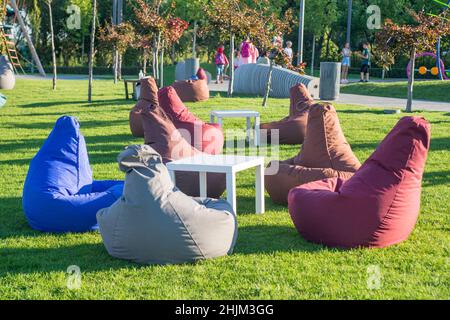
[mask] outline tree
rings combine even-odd
[[[448,13],[444,12],[438,15],[430,16],[423,12],[417,13],[411,10],[410,14],[415,23],[400,25],[395,23],[389,19],[386,20],[383,27],[376,35],[376,43],[378,51],[389,53],[393,57],[397,57],[407,53],[410,61],[410,75],[408,83],[406,112],[412,112],[413,91],[415,67],[415,59],[417,54],[427,51],[433,51],[439,37],[450,35],[450,24],[447,22],[448,18]]]
[[[89,64],[89,70],[88,91],[88,103],[92,102],[92,92],[93,72],[93,62],[95,53],[94,51],[96,26],[97,8],[97,0],[92,0],[92,22],[90,38]]]
[[[148,3],[143,0],[136,0],[137,5],[134,10],[140,33],[139,36],[138,46],[143,49],[144,55],[144,71],[145,73],[146,59],[149,49],[152,53],[152,63],[153,75],[162,87],[163,83],[163,79],[161,79],[161,72],[163,68],[163,63],[164,47],[169,46],[178,41],[188,26],[187,22],[173,15],[175,5],[173,2],[167,7],[162,7],[162,0],[155,0],[151,3]]]
[[[52,61],[53,74],[52,81],[52,86],[53,90],[56,90],[57,71],[56,54],[55,47],[53,23],[52,6],[52,0],[46,0],[49,12],[49,20],[51,37],[51,41]]]
[[[207,27],[206,32],[218,33],[223,41],[228,38],[230,44],[229,59],[230,79],[228,89],[228,96],[231,97],[233,93],[234,71],[234,63],[235,39],[236,35],[240,36],[244,36],[250,28],[250,24],[246,14],[248,7],[239,0],[231,0],[227,1],[219,0],[211,0],[210,5],[204,8],[207,17],[210,23]]]

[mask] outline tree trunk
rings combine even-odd
[[[92,102],[92,93],[93,71],[93,64],[94,54],[95,34],[96,26],[97,4],[97,0],[93,0],[92,2],[93,6],[92,13],[92,22],[90,38],[90,42],[89,63],[89,70],[88,91],[88,103]]]
[[[84,61],[85,49],[85,41],[84,34],[82,35],[81,50],[81,65],[84,65]]]
[[[235,37],[234,33],[231,33],[230,38],[230,56],[229,60],[230,64],[229,66],[230,70],[229,82],[228,91],[228,97],[232,97],[233,92],[234,76],[234,41]]]
[[[118,79],[119,81],[122,80],[122,54],[119,53],[118,56]]]
[[[415,62],[416,50],[417,49],[413,48],[410,53],[410,76],[408,80],[408,88],[407,99],[406,112],[412,112],[413,95],[414,77],[415,79],[414,73],[415,75]]]
[[[160,73],[159,71],[160,79],[160,87],[162,88],[164,85],[164,40],[162,40],[160,55]]]
[[[41,76],[45,77],[46,75],[39,58],[37,54],[36,50],[33,44],[30,36],[27,30],[27,26],[26,26],[17,6],[17,4],[15,0],[10,0],[11,4],[13,8],[16,13],[17,19],[20,25],[22,33],[24,34],[30,51],[33,59],[39,72]]]
[[[51,40],[52,58],[53,75],[52,82],[52,86],[53,90],[56,90],[57,73],[56,60],[55,44],[54,39],[53,19],[52,6],[52,1],[48,0],[47,3],[49,11],[49,20],[51,36]]]
[[[143,67],[142,65],[144,75],[148,74],[147,73],[147,67],[148,53],[146,49],[143,49]]]
[[[197,22],[195,19],[194,24],[193,37],[193,41],[192,54],[193,58],[196,58],[196,50],[197,34]]]
[[[118,57],[118,53],[117,49],[114,49],[113,54],[113,70],[114,80],[114,84],[117,84],[118,74],[118,59],[119,61]]]
[[[314,76],[314,70],[315,58],[315,54],[316,38],[314,34],[313,35],[313,41],[312,48],[311,65],[311,76]]]
[[[273,69],[273,59],[270,59],[270,65],[267,80],[266,84],[266,88],[264,97],[262,105],[264,107],[266,107],[270,92],[271,88],[272,75]]]

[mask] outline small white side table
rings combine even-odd
[[[254,133],[254,142],[255,146],[260,146],[260,116],[259,112],[255,111],[247,110],[214,110],[216,111],[211,111],[210,116],[210,122],[215,124],[215,117],[217,117],[217,122],[221,128],[222,127],[223,119],[226,118],[246,118],[247,142],[251,138],[249,137],[251,128],[251,118],[254,118],[254,124],[255,128]]]
[[[204,154],[202,155],[186,158],[170,162],[166,164],[172,180],[176,185],[175,176],[175,171],[184,171],[199,172],[200,197],[207,197],[207,173],[226,173],[226,178],[227,200],[231,205],[236,214],[236,173],[254,167],[256,168],[256,179],[255,183],[256,195],[256,214],[264,213],[265,209],[264,194],[264,157],[256,156],[221,155],[214,155]]]

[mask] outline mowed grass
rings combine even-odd
[[[407,81],[397,81],[395,82],[381,82],[359,83],[354,83],[341,87],[341,93],[357,94],[373,96],[377,96],[397,98],[407,98]],[[446,102],[450,102],[450,81],[431,80],[429,81],[416,81],[414,85],[414,99]]]
[[[123,100],[123,86],[104,80],[95,81],[94,103],[86,103],[87,81],[59,81],[57,91],[52,92],[50,80],[18,80],[14,91],[2,92],[8,96],[8,103],[0,112],[0,299],[356,299],[448,299],[450,295],[449,285],[450,131],[450,113],[417,112],[432,123],[432,140],[423,183],[421,214],[414,232],[406,242],[384,249],[341,250],[328,248],[305,241],[295,230],[286,207],[274,205],[266,193],[266,214],[254,215],[254,174],[252,170],[238,174],[237,196],[239,235],[234,255],[193,264],[166,266],[143,266],[110,257],[103,246],[100,234],[96,232],[77,234],[45,234],[32,230],[28,225],[21,207],[22,188],[30,160],[40,147],[58,117],[65,114],[78,117],[86,140],[95,179],[124,179],[116,164],[116,156],[126,145],[143,143],[142,139],[135,139],[129,134],[128,113],[134,102]],[[380,110],[338,105],[337,109],[343,129],[358,158],[363,162],[373,151],[402,115],[386,115]],[[214,94],[210,101],[188,105],[195,114],[207,121],[211,109],[253,109],[261,112],[263,122],[285,117],[288,111],[288,99],[271,99],[267,109],[260,108],[261,98],[223,98]],[[82,271],[81,288],[77,290],[68,290],[66,269],[71,265],[78,265]],[[373,290],[368,287],[371,277],[368,271],[373,264],[381,270],[381,288]],[[296,154],[300,146],[281,146],[280,158],[286,159]],[[225,120],[225,128],[243,128],[245,120]]]

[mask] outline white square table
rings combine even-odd
[[[226,173],[226,179],[227,200],[231,205],[236,214],[236,173],[254,167],[256,168],[256,179],[255,183],[256,195],[256,214],[264,213],[265,209],[264,194],[264,157],[258,156],[219,155],[215,155],[203,154],[204,155],[195,156],[173,161],[166,164],[172,179],[176,186],[175,171],[182,171],[199,172],[200,197],[207,197],[207,173]]]
[[[247,141],[249,141],[249,136],[251,128],[251,118],[254,118],[254,124],[255,128],[254,133],[254,142],[255,146],[260,146],[260,116],[259,112],[250,110],[215,110],[210,112],[210,122],[215,124],[215,117],[217,117],[217,122],[221,128],[222,127],[223,119],[226,118],[243,118],[245,117],[247,121],[246,125],[247,133]]]

